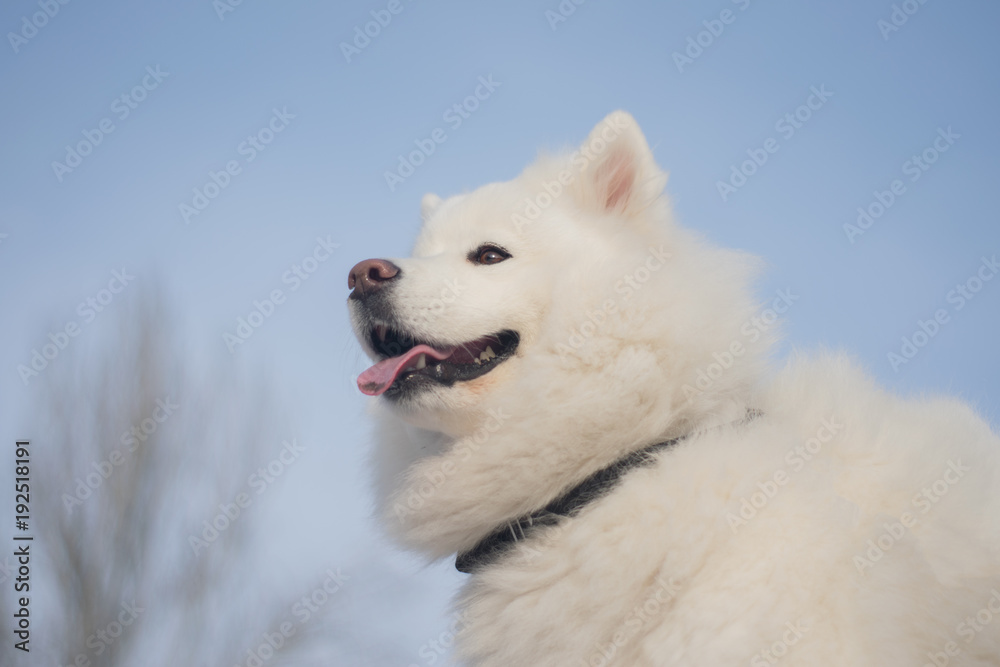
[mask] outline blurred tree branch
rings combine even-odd
[[[291,601],[263,590],[251,555],[260,514],[253,505],[244,509],[203,549],[192,550],[188,537],[202,538],[203,526],[247,488],[248,476],[274,454],[291,434],[280,422],[268,383],[241,381],[231,367],[193,370],[194,361],[174,340],[171,320],[158,294],[138,293],[131,298],[113,333],[102,338],[90,355],[78,350],[47,378],[45,428],[35,446],[37,479],[32,496],[38,544],[46,569],[35,576],[57,586],[58,617],[47,618],[30,662],[38,665],[36,649],[60,665],[245,665],[247,649],[259,645],[261,634],[276,629],[287,616]],[[321,632],[297,633],[289,638],[269,665],[288,660],[302,644],[322,641]],[[135,617],[125,628],[118,619]]]

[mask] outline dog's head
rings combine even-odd
[[[368,259],[350,270],[348,302],[355,334],[375,364],[358,376],[360,390],[379,397],[408,422],[458,435],[480,419],[485,406],[539,368],[570,357],[586,366],[588,353],[599,353],[604,345],[635,344],[634,328],[652,313],[689,306],[691,285],[683,286],[682,268],[664,269],[678,235],[673,233],[667,202],[661,196],[666,180],[632,116],[615,111],[594,128],[585,142],[571,155],[541,159],[512,181],[487,185],[472,192],[444,199],[428,194],[422,201],[423,228],[410,259]],[[676,335],[693,337],[698,345],[717,344],[699,337],[697,312]],[[645,323],[646,333],[670,348],[661,330],[674,319]]]

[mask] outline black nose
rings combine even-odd
[[[350,296],[351,299],[358,299],[374,293],[381,289],[385,284],[399,276],[400,268],[388,260],[380,259],[367,259],[356,264],[350,271],[348,281],[348,287],[353,290]]]

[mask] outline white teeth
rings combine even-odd
[[[415,369],[418,370],[424,369],[427,365],[426,358],[426,354],[420,354],[417,358]]]
[[[492,347],[487,347],[485,351],[481,353],[479,359],[483,361],[487,361],[495,357],[497,355],[493,352]]]
[[[387,327],[383,325],[376,326],[376,334],[380,341],[384,343],[387,332]]]

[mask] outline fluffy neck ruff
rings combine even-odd
[[[529,537],[539,528],[558,524],[562,519],[576,515],[584,508],[612,490],[631,470],[654,463],[657,454],[677,444],[685,438],[676,438],[667,441],[656,443],[634,452],[595,472],[543,508],[504,524],[482,539],[471,550],[458,554],[455,568],[464,573],[472,573],[495,562],[509,551],[510,546]],[[749,409],[741,423],[746,423],[755,419],[761,414],[759,410]]]
[[[452,440],[424,431],[417,438],[395,439],[386,447],[409,450],[411,464],[390,482],[396,490],[384,497],[382,510],[387,530],[406,546],[435,559],[470,550],[498,526],[553,503],[563,493],[604,468],[650,444],[681,437],[693,431],[736,420],[746,412],[748,402],[742,390],[731,396],[715,394],[702,397],[701,410],[694,410],[680,391],[665,391],[661,373],[637,374],[637,369],[658,367],[653,352],[631,348],[622,352],[628,363],[618,364],[568,390],[554,383],[519,386],[489,411],[481,426],[468,436]],[[562,377],[565,369],[553,369],[538,376]],[[413,448],[422,450],[423,456],[413,461]],[[393,454],[382,451],[383,459]]]
[[[545,507],[502,525],[477,543],[473,548],[458,555],[455,568],[462,572],[471,573],[495,562],[505,554],[514,543],[527,539],[537,528],[558,524],[563,518],[573,516],[611,490],[630,471],[638,467],[649,465],[655,460],[654,455],[678,443],[681,438],[658,443],[629,454],[610,465],[595,472]]]

